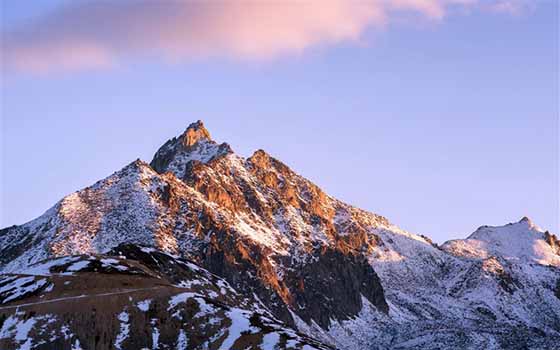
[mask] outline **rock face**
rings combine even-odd
[[[288,286],[296,286],[290,290],[294,298],[293,309],[307,323],[315,322],[326,330],[330,325],[332,319],[348,319],[357,315],[362,310],[362,296],[373,304],[382,312],[387,313],[388,309],[379,278],[371,267],[362,256],[347,255],[337,250],[327,248],[313,255],[317,258],[309,263],[294,267],[294,271],[284,277]]]
[[[38,261],[60,256],[108,253],[121,244],[148,245],[158,250],[186,258],[224,279],[245,296],[260,301],[273,317],[317,339],[343,349],[408,348],[545,348],[560,341],[560,301],[557,297],[560,262],[557,238],[539,228],[527,219],[501,227],[482,227],[466,239],[450,241],[439,247],[425,236],[413,234],[400,229],[381,216],[358,209],[331,197],[311,182],[292,171],[289,167],[260,149],[247,159],[237,156],[226,143],[217,144],[200,121],[190,125],[184,133],[166,142],[156,153],[150,165],[138,160],[92,186],[65,197],[42,216],[24,225],[0,230],[0,267],[4,273],[17,272]]]
[[[545,231],[543,237],[546,243],[549,244],[552,250],[556,255],[560,255],[560,241],[556,236],[556,235],[549,233],[551,232]]]

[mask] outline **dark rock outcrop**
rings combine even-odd
[[[359,313],[363,306],[362,296],[382,312],[388,312],[388,306],[385,300],[383,288],[377,275],[366,259],[358,255],[347,255],[332,249],[321,249],[314,253],[312,261],[306,264],[294,267],[285,277],[286,282],[293,296],[293,307],[297,314],[306,322],[313,320],[325,329],[329,327],[331,320],[344,320],[352,317]]]

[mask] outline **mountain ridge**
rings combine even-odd
[[[137,160],[95,184],[65,197],[40,217],[25,224],[0,230],[0,268],[3,273],[12,273],[40,260],[61,256],[104,253],[121,244],[142,244],[189,259],[229,282],[235,288],[257,297],[276,318],[322,341],[343,349],[382,348],[436,348],[441,347],[490,348],[547,346],[560,338],[560,243],[554,234],[544,232],[525,218],[518,223],[494,228],[483,226],[469,237],[436,245],[426,237],[402,230],[382,216],[359,209],[329,196],[317,186],[262,150],[257,150],[248,158],[238,157],[227,143],[217,144],[199,120],[189,125],[182,134],[167,141],[155,154],[150,164]],[[481,245],[482,231],[493,229],[530,237],[519,245],[516,255],[502,249],[499,240]],[[544,255],[532,254],[533,245],[537,245]],[[522,302],[544,298],[542,305]],[[517,255],[532,256],[528,259],[514,259]],[[528,340],[516,339],[523,334]]]

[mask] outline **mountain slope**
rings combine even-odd
[[[47,260],[31,266],[17,275],[6,275],[0,279],[0,348],[5,349],[81,349],[138,349],[142,348],[163,349],[328,349],[328,347],[300,334],[278,321],[255,298],[242,296],[225,281],[192,263],[158,251],[133,245],[122,245],[105,255],[89,255],[69,256]]]
[[[406,264],[389,265],[388,269],[382,269],[383,262],[371,261],[380,276],[390,308],[389,318],[381,317],[373,312],[363,312],[357,320],[344,321],[330,329],[340,339],[346,335],[354,337],[356,332],[370,342],[372,335],[376,336],[374,346],[407,349],[465,348],[474,349],[556,349],[560,343],[560,273],[556,258],[545,262],[541,259],[518,259],[534,254],[534,246],[540,247],[549,255],[554,248],[544,239],[555,240],[554,236],[539,229],[524,218],[519,222],[499,227],[480,229],[467,239],[447,242],[441,247],[440,260],[432,261],[430,257],[420,253],[404,259],[421,265],[420,270]],[[425,270],[423,276],[415,278],[408,276],[400,278],[402,268],[411,271]],[[493,237],[496,232],[507,236],[508,246]],[[373,331],[363,323],[377,324]],[[474,245],[478,250],[475,256],[470,248]],[[487,244],[473,243],[474,238]],[[430,280],[429,270],[436,278]]]
[[[439,248],[426,238],[400,229],[381,216],[358,209],[329,196],[316,186],[261,150],[246,159],[235,154],[229,145],[214,143],[201,121],[190,125],[184,133],[166,142],[156,153],[150,165],[138,160],[90,187],[67,196],[39,218],[21,226],[0,230],[0,266],[5,273],[17,271],[32,263],[54,256],[106,253],[123,242],[149,245],[163,251],[190,259],[227,280],[234,288],[259,299],[275,317],[317,338],[343,348],[439,348],[443,347],[498,348],[512,347],[508,342],[536,348],[554,343],[560,335],[559,243],[555,236],[523,222],[505,227],[516,244],[505,248],[500,229],[478,231],[466,240],[451,241]]]

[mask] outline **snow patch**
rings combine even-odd
[[[151,304],[151,299],[148,299],[141,301],[137,303],[137,306],[141,311],[146,312],[149,310],[150,302]]]
[[[123,341],[129,337],[129,316],[127,312],[123,311],[117,317],[120,322],[121,320],[120,327],[120,331],[116,338],[115,343],[114,345],[116,349],[121,350]]]

